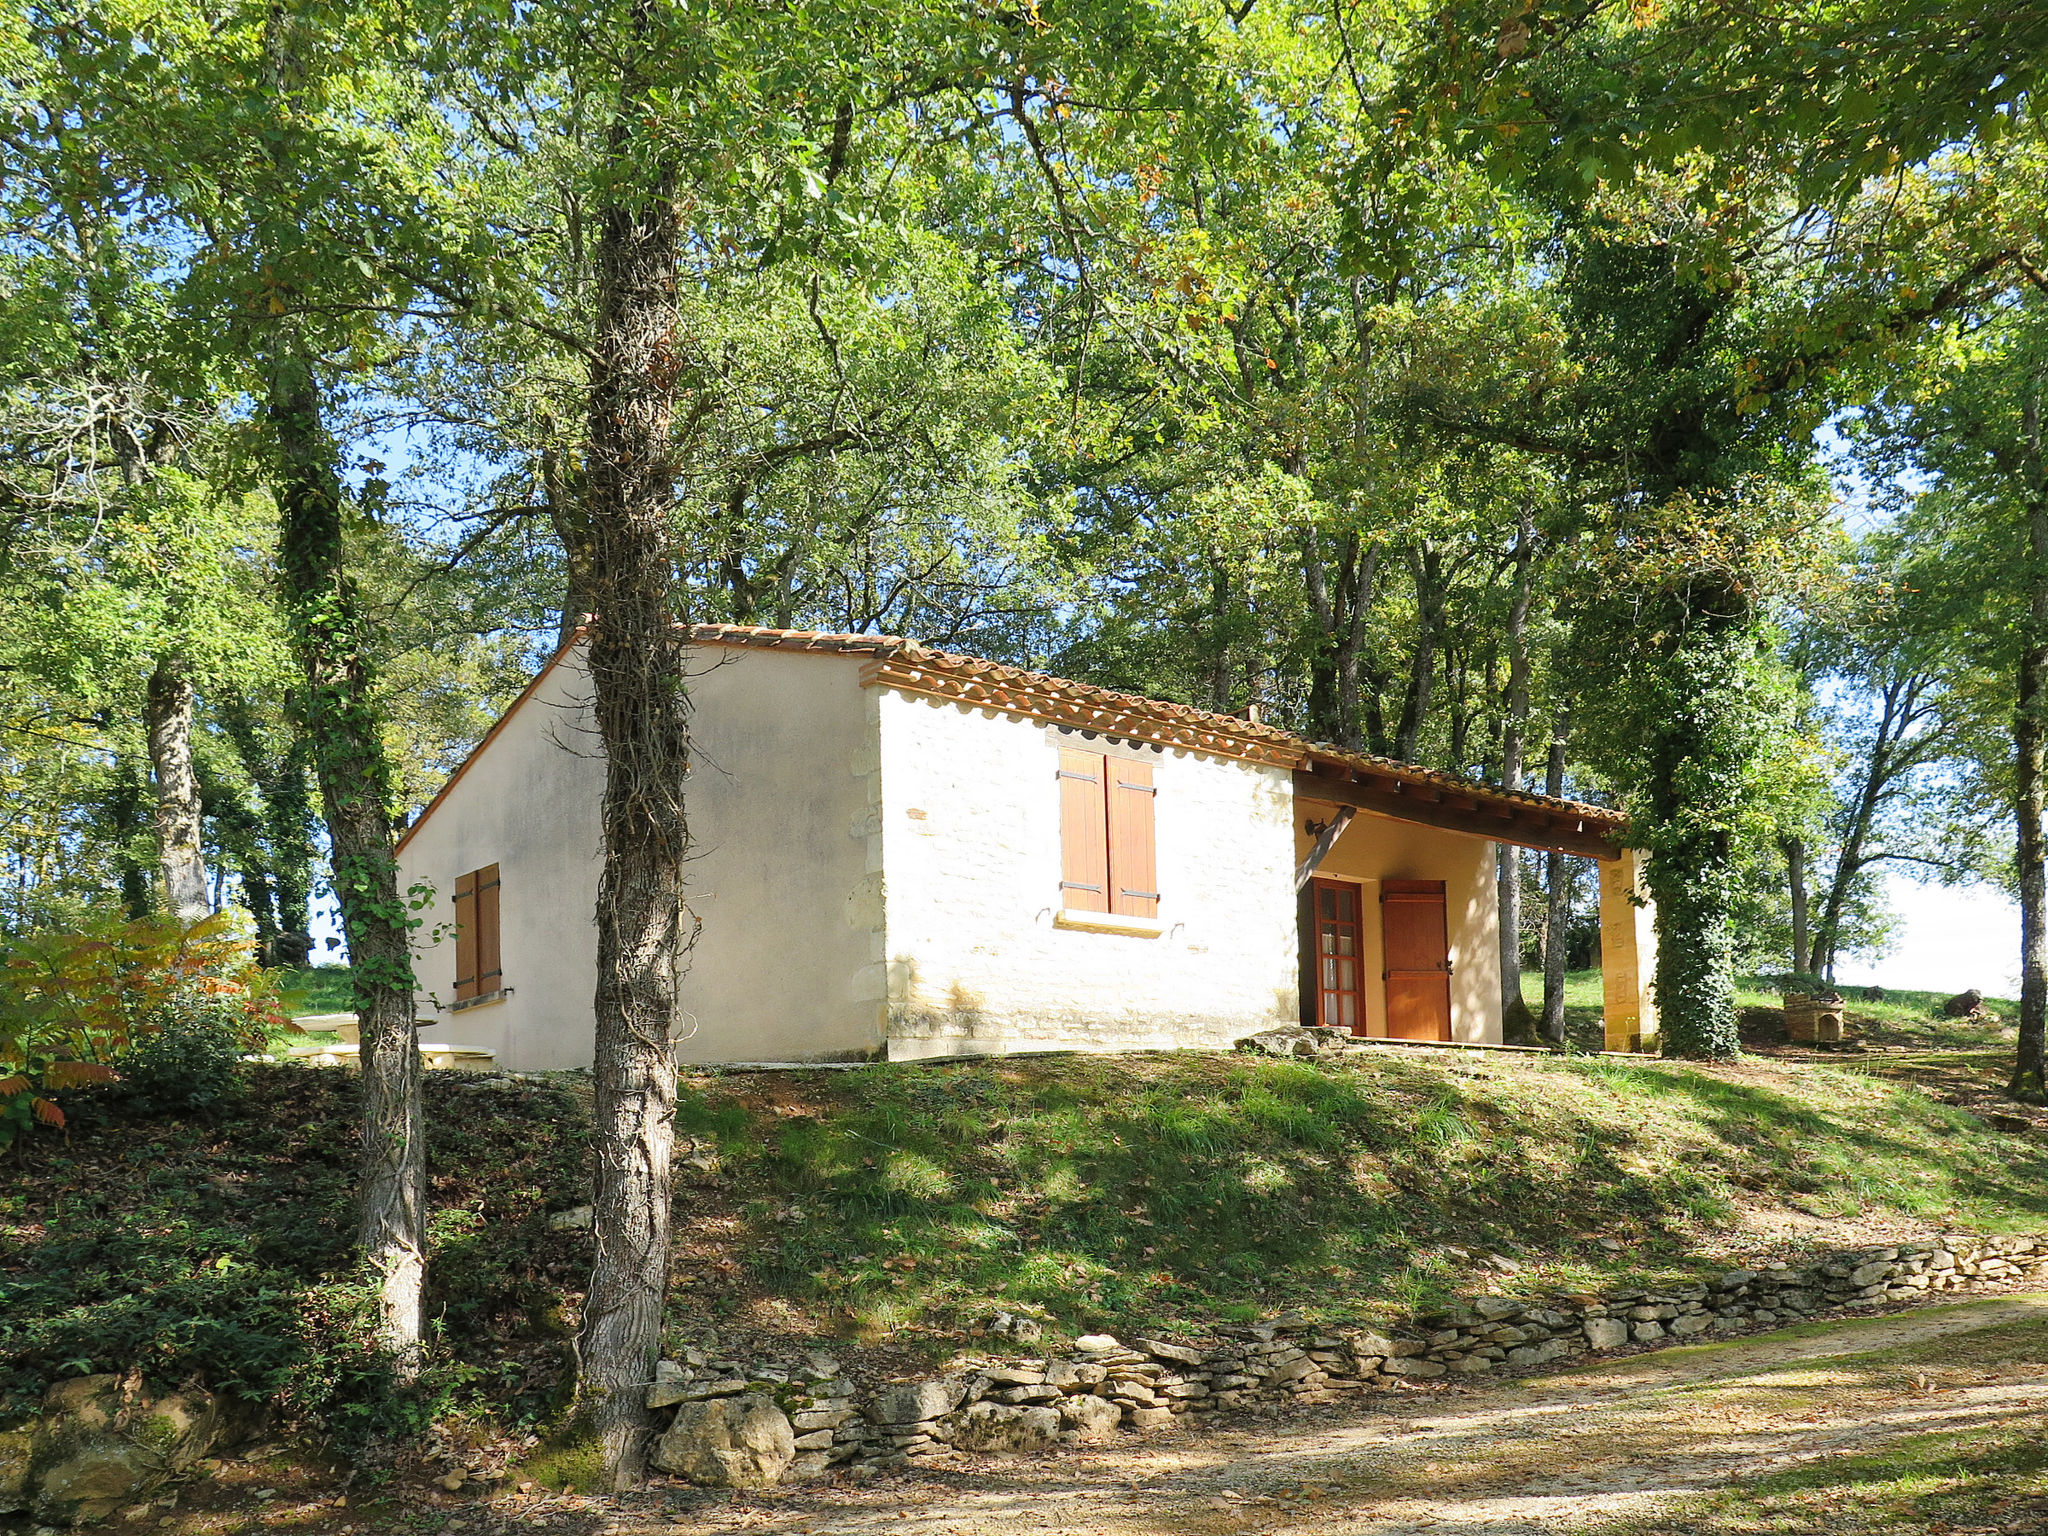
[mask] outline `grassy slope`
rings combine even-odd
[[[1992,1025],[1973,1043],[1862,1058],[1704,1068],[1642,1060],[1376,1051],[1330,1065],[1240,1056],[1064,1057],[818,1072],[696,1074],[684,1082],[675,1319],[816,1339],[852,1337],[937,1356],[964,1325],[999,1307],[1036,1313],[1066,1330],[1241,1319],[1296,1306],[1326,1318],[1382,1317],[1482,1286],[1588,1286],[1697,1270],[1747,1242],[1734,1220],[1744,1204],[1953,1228],[2048,1227],[2048,1146],[1999,1133],[1898,1077],[1919,1060],[2002,1064]],[[341,1072],[264,1065],[219,1123],[123,1122],[80,1103],[72,1135],[30,1137],[0,1187],[0,1419],[56,1376],[137,1365],[171,1381],[192,1370],[261,1395],[283,1387],[306,1412],[330,1421],[351,1398],[348,1204],[355,1154],[355,1078]],[[563,1315],[573,1315],[588,1239],[548,1229],[544,1213],[584,1201],[586,1117],[576,1083],[487,1085],[429,1076],[436,1215],[433,1313],[474,1394],[515,1417],[541,1412],[561,1374]],[[1513,1255],[1519,1274],[1489,1265],[1488,1254]]]
[[[717,1150],[723,1175],[698,1190],[681,1280],[693,1310],[740,1309],[762,1323],[821,1333],[945,1329],[998,1307],[1026,1310],[1076,1329],[1158,1320],[1246,1317],[1287,1305],[1333,1320],[1424,1307],[1453,1289],[1505,1278],[1473,1270],[1488,1252],[1514,1254],[1524,1283],[1578,1288],[1714,1263],[1728,1251],[1730,1220],[1740,1203],[1950,1227],[2048,1226],[2048,1152],[2037,1140],[2010,1138],[1902,1080],[1906,1057],[1717,1067],[1486,1054],[1450,1059],[1386,1051],[1335,1066],[1235,1057],[1072,1058],[696,1079],[684,1096],[679,1126]],[[1981,1038],[1971,1054],[1981,1067],[1997,1048]]]

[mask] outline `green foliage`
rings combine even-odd
[[[165,920],[103,920],[75,931],[28,933],[0,942],[0,1074],[0,1147],[36,1123],[62,1129],[66,1117],[54,1095],[63,1090],[120,1080],[124,1064],[137,1052],[139,1102],[165,1113],[181,1098],[192,1108],[232,1088],[233,1054],[265,1043],[268,1031],[286,1024],[272,978],[253,964],[250,944],[233,937],[218,916],[188,929]],[[211,1066],[230,1074],[211,1089],[201,1079]]]
[[[583,1116],[574,1098],[549,1088],[487,1088],[445,1075],[427,1083],[439,1210],[431,1311],[441,1324],[420,1384],[404,1388],[375,1344],[375,1289],[353,1262],[354,1188],[360,1144],[360,1082],[348,1072],[253,1065],[241,1096],[217,1102],[204,1120],[81,1113],[68,1140],[35,1137],[18,1150],[0,1197],[0,1421],[33,1407],[46,1383],[72,1375],[139,1368],[157,1382],[195,1378],[242,1401],[269,1404],[283,1429],[316,1437],[346,1454],[375,1441],[414,1436],[451,1408],[487,1410],[518,1424],[549,1413],[564,1376],[563,1344],[551,1322],[581,1265],[573,1236],[549,1230],[544,1214],[583,1197]]]

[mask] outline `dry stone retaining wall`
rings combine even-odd
[[[970,1362],[947,1376],[893,1384],[864,1395],[828,1355],[777,1364],[712,1359],[693,1349],[680,1362],[663,1361],[648,1400],[654,1408],[750,1395],[771,1398],[790,1418],[794,1453],[786,1477],[815,1476],[835,1466],[897,1467],[965,1451],[1022,1454],[1106,1439],[1124,1427],[1140,1431],[1264,1403],[1327,1403],[1411,1380],[1522,1371],[1597,1352],[1785,1324],[1836,1309],[1874,1308],[1925,1295],[2048,1278],[2048,1238],[1946,1236],[1842,1253],[1814,1266],[1729,1271],[1711,1282],[1598,1295],[1480,1296],[1453,1310],[1420,1316],[1391,1335],[1351,1327],[1322,1328],[1295,1315],[1224,1331],[1208,1342],[1084,1335],[1062,1354]],[[1033,1320],[999,1315],[988,1331],[1028,1344],[1043,1336]],[[679,1445],[655,1463],[682,1466],[689,1448]]]

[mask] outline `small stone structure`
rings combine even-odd
[[[962,1452],[1020,1454],[1101,1441],[1122,1427],[1141,1432],[1266,1403],[1328,1403],[1417,1380],[1531,1371],[1564,1360],[1626,1347],[1678,1343],[1790,1323],[1833,1310],[1877,1307],[1938,1293],[2048,1278],[2048,1238],[1950,1235],[1842,1253],[1813,1266],[1730,1271],[1710,1281],[1594,1295],[1480,1296],[1449,1310],[1421,1315],[1389,1334],[1353,1327],[1323,1328],[1295,1315],[1223,1331],[1206,1340],[1090,1335],[1043,1357],[969,1360],[945,1376],[895,1383],[863,1396],[830,1357],[814,1356],[796,1365],[711,1358],[694,1348],[680,1361],[662,1361],[648,1401],[656,1408],[754,1396],[771,1399],[789,1421],[794,1451],[786,1478],[813,1477],[839,1465],[902,1466]],[[987,1332],[1017,1340],[1030,1320],[999,1316]]]
[[[246,1430],[248,1415],[237,1415],[212,1395],[195,1387],[152,1397],[137,1379],[97,1374],[62,1382],[48,1389],[39,1418],[29,1427],[0,1433],[0,1516],[24,1511],[53,1526],[99,1521],[144,1498],[212,1449]]]

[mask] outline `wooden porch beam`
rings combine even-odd
[[[1457,810],[1426,789],[1397,793],[1348,778],[1297,769],[1292,776],[1297,799],[1350,807],[1401,820],[1506,843],[1547,850],[1553,849],[1603,860],[1614,860],[1622,856],[1620,847],[1603,834],[1577,825],[1561,825],[1552,813],[1511,811],[1506,822],[1477,809]]]

